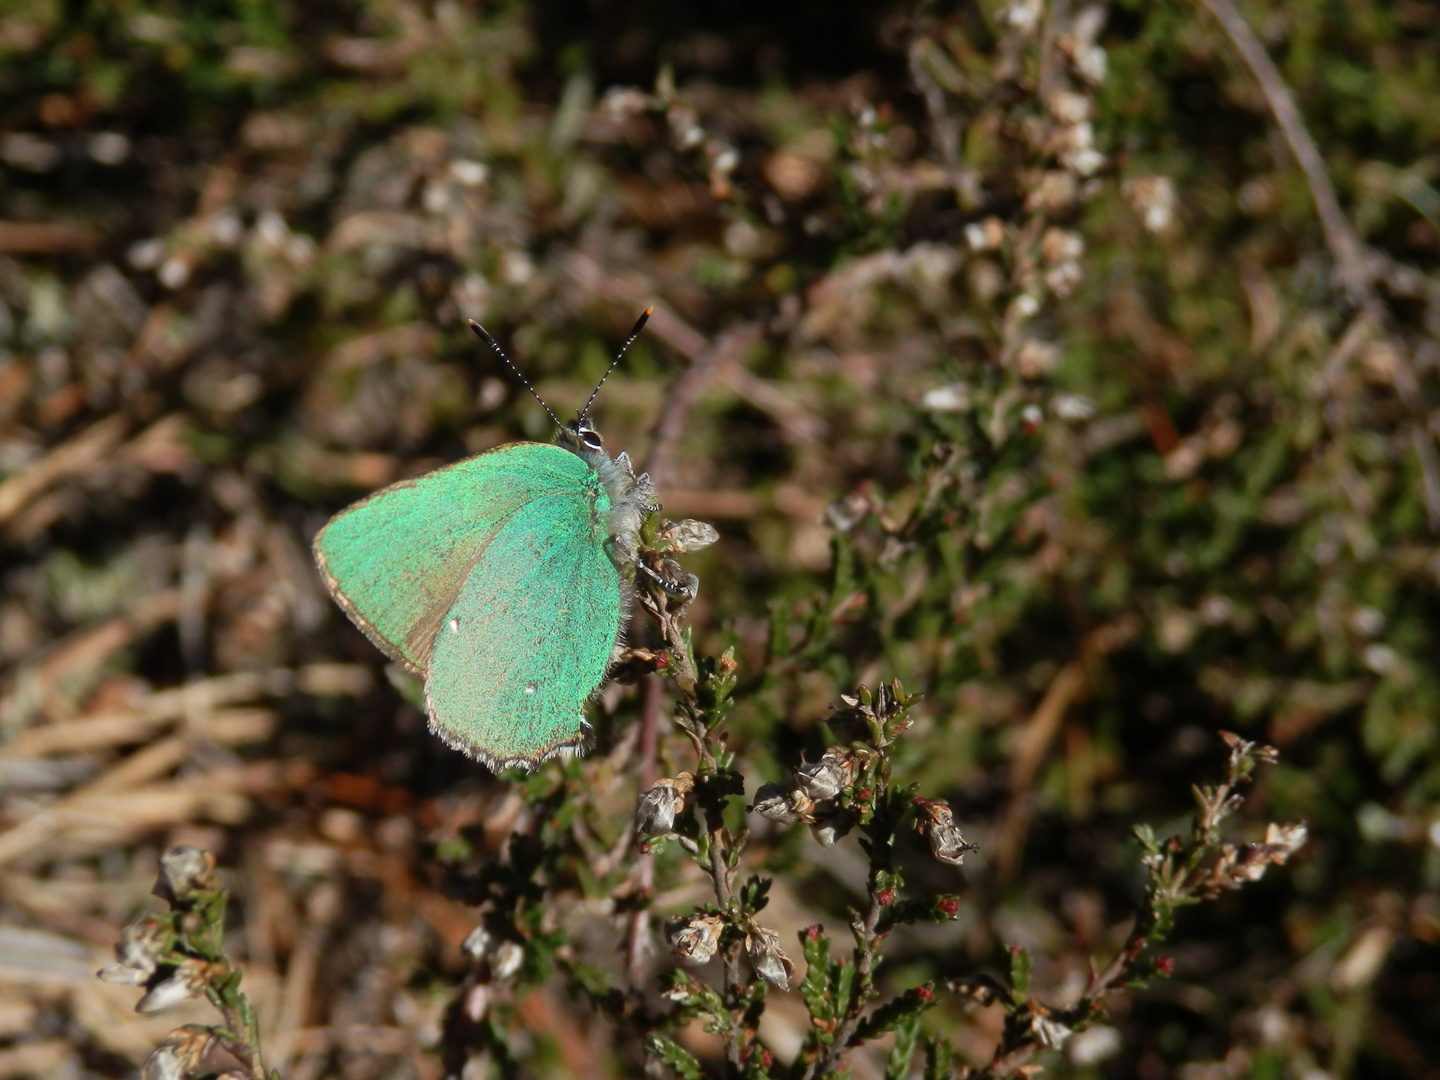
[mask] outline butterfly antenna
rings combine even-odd
[[[526,377],[510,359],[495,339],[475,320],[471,319],[467,322],[470,327],[505,363],[525,387],[536,399],[540,403],[557,427],[564,426]]]
[[[600,388],[622,358],[630,346],[638,336],[653,312],[653,306],[646,308],[637,321],[604,374],[592,392],[589,399],[577,418],[577,422],[584,419],[599,392]]]

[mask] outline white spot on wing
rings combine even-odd
[[[524,687],[524,694],[531,695],[535,693],[537,688],[537,683],[531,682]]]
[[[449,620],[448,627],[453,632],[458,632],[460,623],[458,617],[453,617]]]

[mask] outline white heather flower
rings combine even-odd
[[[1308,837],[1308,827],[1303,822],[1284,825],[1268,823],[1264,843],[1268,847],[1274,849],[1273,861],[1277,864],[1281,864],[1304,845]]]
[[[1051,227],[1046,230],[1041,239],[1041,254],[1047,263],[1056,264],[1079,259],[1084,253],[1085,248],[1084,241],[1080,234],[1072,230]]]
[[[1127,180],[1122,186],[1122,192],[1139,215],[1146,229],[1152,233],[1159,234],[1167,230],[1173,221],[1177,201],[1173,182],[1166,176],[1146,176]]]
[[[512,941],[504,941],[495,949],[491,962],[491,970],[492,978],[496,980],[507,980],[518,972],[524,960],[524,951],[522,946]]]
[[[1014,0],[999,12],[999,21],[1004,25],[1008,25],[1026,35],[1032,34],[1038,25],[1043,9],[1042,0]]]
[[[1000,219],[990,215],[981,221],[968,224],[965,228],[964,232],[967,243],[973,251],[978,252],[998,250],[1003,244],[1005,239],[1005,228]]]

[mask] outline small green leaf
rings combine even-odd
[[[672,1040],[664,1036],[656,1034],[651,1036],[648,1051],[685,1080],[702,1080],[705,1072],[696,1058]]]
[[[799,937],[807,968],[806,975],[798,988],[811,1016],[823,1020],[830,1019],[837,1015],[835,1004],[831,998],[830,974],[831,964],[829,953],[830,943],[828,937],[816,926],[800,932]]]
[[[953,1064],[954,1054],[943,1036],[937,1035],[926,1044],[926,1057],[923,1075],[924,1080],[950,1080],[953,1074]]]
[[[899,1019],[894,1029],[896,1033],[895,1042],[887,1061],[885,1080],[905,1080],[909,1073],[911,1062],[917,1047],[920,1028],[920,1012],[918,1011]]]
[[[1010,968],[1010,983],[1013,994],[1018,998],[1026,992],[1029,985],[1032,962],[1029,952],[1021,946],[1015,945],[1010,948],[1011,961]]]
[[[877,1008],[857,1026],[855,1038],[859,1040],[873,1039],[898,1028],[901,1024],[914,1020],[918,1026],[918,1017],[936,1003],[932,984],[926,983],[919,987],[913,988]],[[912,1051],[914,1034],[912,1034]]]
[[[1152,827],[1147,824],[1137,824],[1131,829],[1147,854],[1158,854],[1160,849]]]

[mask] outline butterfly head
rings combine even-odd
[[[568,448],[578,452],[604,453],[602,436],[588,418],[581,416],[562,428],[560,442]]]

